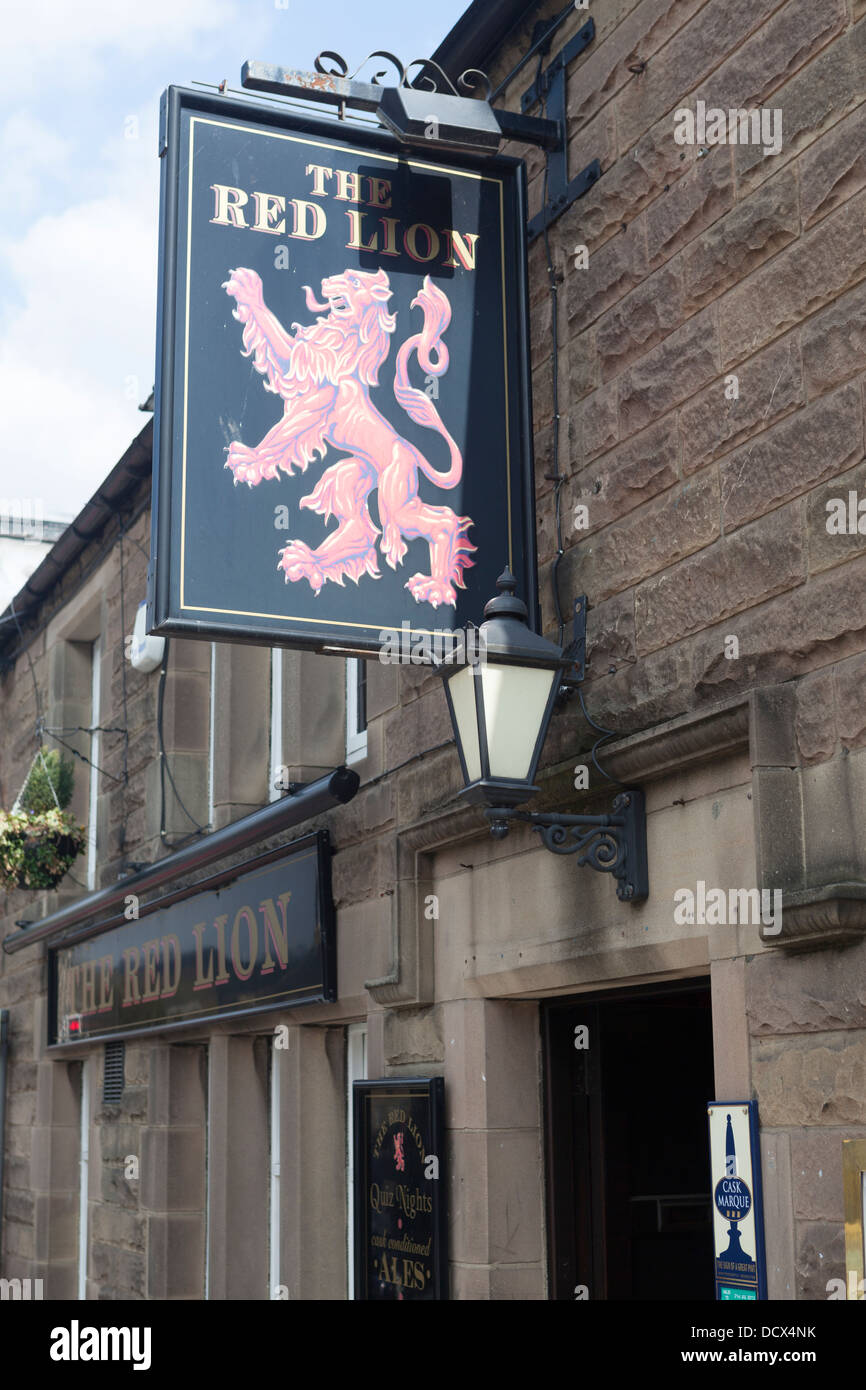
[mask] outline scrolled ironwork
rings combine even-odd
[[[314,63],[315,69],[320,74],[344,78],[348,77],[348,63],[340,54],[329,50],[324,50],[317,55]],[[338,64],[336,68],[328,68],[323,65],[325,60]]]
[[[638,903],[647,899],[649,888],[646,855],[646,826],[645,803],[642,789],[630,788],[616,795],[610,815],[578,815],[533,813],[506,806],[488,807],[485,811],[493,836],[499,840],[507,836],[511,821],[527,824],[538,833],[545,848],[559,855],[576,855],[578,865],[611,874],[616,881],[617,897],[623,902]]]
[[[442,68],[431,59],[427,58],[413,59],[407,66],[407,79],[403,85],[417,87],[421,83],[425,84],[424,89],[430,92],[458,96],[458,91]],[[409,69],[419,67],[423,70],[410,82],[408,78]]]
[[[396,56],[385,50],[378,50],[369,54],[350,76],[350,80],[354,80],[367,63],[376,58],[383,58],[393,66],[399,75],[399,81],[396,85],[406,85],[406,69],[400,60]],[[374,73],[371,85],[382,85],[380,80],[388,75],[386,70]]]
[[[624,850],[621,832],[617,827],[589,826],[555,822],[535,826],[546,848],[557,854],[578,854],[578,865],[587,864],[598,871],[615,873],[623,862]]]
[[[490,98],[491,84],[488,76],[480,69],[468,69],[459,77],[457,87],[441,67],[431,58],[417,58],[405,65],[396,55],[386,50],[371,51],[354,72],[349,73],[349,64],[341,54],[331,50],[322,50],[315,59],[315,71],[323,75],[353,81],[371,60],[382,58],[392,65],[398,75],[397,86],[410,87],[435,93],[459,96],[463,93],[475,94],[476,89],[483,84],[486,100]],[[386,69],[373,74],[370,85],[379,86],[387,75]],[[411,77],[410,72],[414,69],[421,69]]]
[[[483,84],[484,90],[483,100],[490,102],[492,86],[489,76],[482,69],[468,68],[459,76],[457,85],[462,91],[474,96],[476,92],[476,88]]]

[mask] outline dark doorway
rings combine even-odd
[[[546,1096],[546,1147],[550,1292],[553,1299],[671,1300],[714,1299],[711,1201],[706,1104],[714,1095],[712,1028],[709,985],[689,982],[683,985],[550,1002],[543,1006]]]

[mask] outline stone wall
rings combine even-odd
[[[549,229],[559,308],[560,456],[564,557],[559,569],[563,611],[580,591],[589,594],[591,708],[622,733],[764,684],[819,670],[830,681],[836,664],[863,650],[866,632],[862,535],[828,535],[826,501],[860,487],[864,478],[863,393],[866,369],[866,163],[862,154],[866,115],[866,27],[849,1],[763,0],[592,0],[596,39],[568,69],[569,175],[598,157],[603,177]],[[556,546],[552,480],[551,303],[543,239],[530,248],[539,557],[545,629],[554,631],[551,572]],[[773,157],[750,145],[678,145],[673,113],[700,100],[720,109],[761,107],[782,112],[782,150]],[[558,13],[554,2],[537,7],[490,67],[495,85],[526,49],[533,22]],[[530,210],[540,206],[544,164],[537,151],[524,150],[531,174]],[[514,109],[536,70],[530,63],[507,90]],[[554,54],[587,19],[580,10],[557,32]],[[589,511],[584,530],[571,524],[579,504]],[[575,268],[575,250],[588,248],[588,268]],[[724,654],[728,636],[739,639],[738,657]]]

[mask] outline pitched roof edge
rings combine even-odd
[[[152,467],[153,419],[149,419],[94,494],[47,553],[0,617],[0,649],[16,635],[15,615],[19,621],[33,612],[56,586],[82,552],[101,532],[111,516],[116,515],[125,501],[143,479],[150,475]]]

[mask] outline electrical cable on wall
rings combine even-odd
[[[558,644],[563,647],[565,626],[562,612],[558,570],[564,554],[561,509],[561,492],[565,479],[560,470],[559,455],[559,437],[560,419],[559,406],[558,281],[551,250],[548,228],[546,224],[542,227],[551,297],[552,353],[551,357],[553,417],[552,471],[544,476],[555,484],[553,493],[556,553],[551,572],[552,591],[555,615],[558,623]],[[598,761],[597,752],[607,741],[618,736],[617,732],[600,725],[592,719],[587,710],[581,685],[577,684],[577,689],[583,715],[589,725],[600,735],[593,745],[590,754],[595,769],[609,782],[625,788],[625,784],[605,770]],[[542,207],[546,205],[548,193],[549,156],[545,155]],[[539,72],[543,62],[539,55]],[[547,116],[546,102],[544,109]]]

